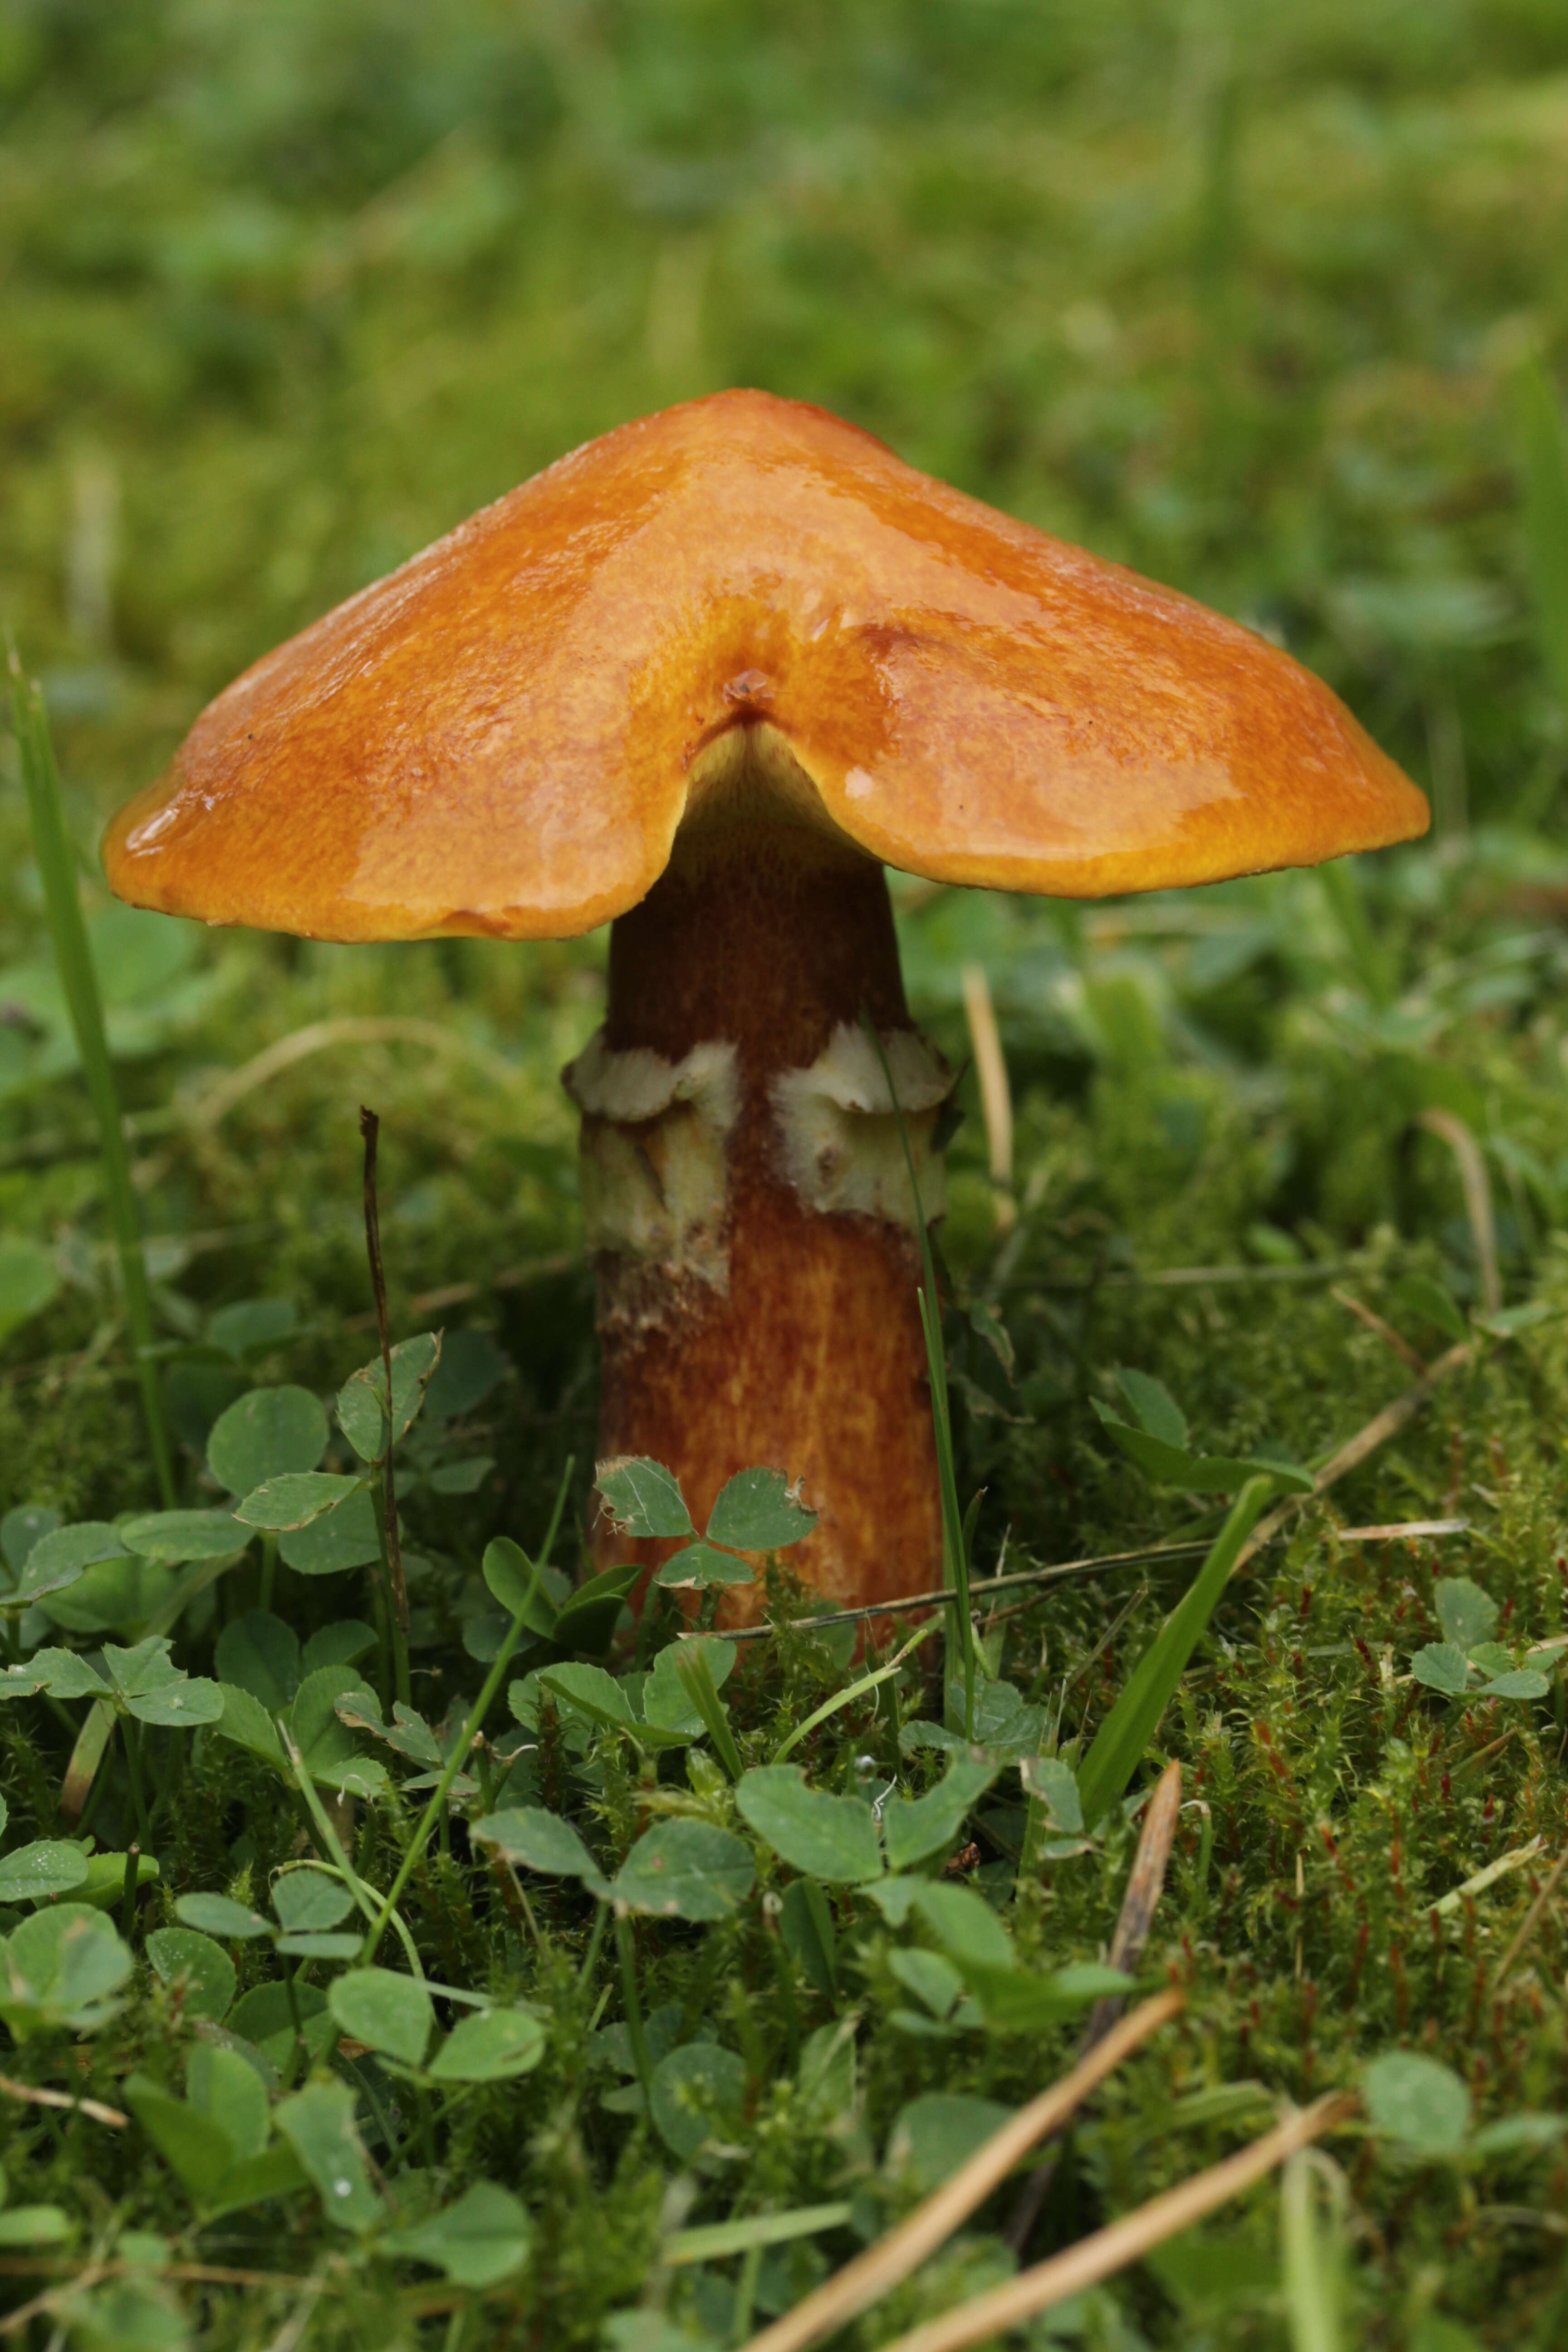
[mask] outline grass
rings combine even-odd
[[[41,674],[58,741],[109,1048],[128,1114],[182,1511],[226,1512],[247,1466],[310,1476],[314,1413],[358,1369],[384,1381],[363,1234],[359,1104],[381,1117],[380,1202],[395,1340],[444,1331],[444,1354],[398,1453],[413,1709],[395,1727],[375,1636],[376,1570],[306,1574],[295,1532],[259,1523],[214,1571],[121,1551],[5,1617],[24,1664],[63,1649],[58,1686],[0,1705],[1,1870],[29,1849],[0,2059],[0,2294],[37,2341],[445,2345],[452,2352],[527,2328],[541,2346],[731,2344],[915,2204],[998,2110],[1013,2110],[1072,2063],[1082,2015],[1057,1980],[1110,1944],[1138,1828],[1113,1800],[1089,1836],[1046,1816],[1010,1763],[963,1802],[953,1890],[1012,1937],[858,1891],[826,1830],[865,1855],[866,1804],[941,1797],[939,1643],[856,1659],[844,1632],[796,1630],[787,1547],[774,1579],[779,1632],[709,1652],[700,1703],[605,1698],[587,1640],[543,1645],[572,1581],[595,1444],[591,1281],[556,1079],[597,1018],[603,942],[334,950],[141,918],[105,900],[92,845],[108,809],[153,773],[202,701],[247,660],[535,467],[621,417],[730,381],[823,400],[979,494],[1265,626],[1323,672],[1432,793],[1433,843],[1355,868],[1150,900],[1058,908],[899,886],[905,969],[921,1024],[955,1062],[968,1053],[962,972],[984,965],[1016,1104],[1016,1227],[999,1228],[973,1079],[942,1234],[957,1494],[982,1489],[975,1580],[1180,1538],[1212,1544],[1224,1498],[1152,1484],[1096,1405],[1127,1423],[1126,1368],[1158,1380],[1194,1455],[1318,1465],[1462,1337],[1472,1348],[1427,1402],[1226,1586],[1146,1740],[1132,1789],[1184,1763],[1185,1810],[1143,1966],[1185,1996],[1183,2019],[1129,2058],[1062,2143],[1029,2258],[1048,2257],[1258,2137],[1279,2104],[1359,2088],[1363,2116],[1289,2168],[1036,2326],[1086,2350],[1542,2347],[1563,2336],[1567,769],[1563,259],[1567,71],[1560,14],[1528,1],[494,7],[35,7],[0,24],[0,220],[8,250],[0,614]],[[163,1504],[129,1345],[111,1192],[50,952],[14,743],[0,744],[0,1505],[182,1549]],[[978,1621],[976,1715],[992,1753],[1078,1765],[1179,1602],[1203,1553],[992,1596]],[[1016,2184],[854,2326],[853,2341],[886,2343],[1005,2276]],[[458,1745],[574,1455],[548,1598],[474,1748]],[[66,1998],[45,1979],[50,1920],[84,1892],[105,1904]],[[707,1915],[673,1922],[622,1876],[649,1834]],[[1473,1172],[1422,1113],[1442,1111],[1474,1139],[1489,1207],[1504,1319],[1489,1315]],[[205,1455],[216,1415],[260,1391],[273,1453]],[[61,1813],[73,1744],[105,1708],[116,1727],[76,1823]],[[401,1879],[376,1958],[395,1984],[332,1990]],[[100,1653],[161,1629],[186,1685]],[[255,2158],[237,2153],[261,2048],[274,2077]],[[376,1473],[321,1417],[316,1457],[345,1483]],[[258,1706],[180,1730],[216,1680]],[[1461,1530],[1369,1540],[1356,1530],[1462,1519]],[[16,1575],[44,1521],[0,1529]]]

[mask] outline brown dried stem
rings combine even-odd
[[[1512,1969],[1526,1948],[1568,1866],[1568,1850],[1564,1850],[1541,1887],[1494,1976],[1491,1990],[1494,1998],[1501,1992]]]
[[[1457,1343],[1433,1362],[1419,1381],[1384,1409],[1358,1432],[1316,1473],[1310,1496],[1290,1496],[1258,1522],[1238,1556],[1232,1576],[1240,1575],[1260,1548],[1272,1538],[1293,1512],[1303,1504],[1317,1498],[1405,1427],[1429,1400],[1433,1392],[1450,1374],[1475,1361],[1476,1347],[1468,1341]]]
[[[386,1441],[382,1462],[383,1486],[380,1513],[393,1621],[397,1696],[405,1705],[410,1699],[408,1664],[409,1608],[400,1547],[394,1465],[395,1437],[389,1321],[380,1237],[377,1185],[378,1115],[362,1105],[359,1120],[364,1143],[363,1173],[363,1211],[367,1249],[384,1374]]]
[[[1484,1311],[1496,1315],[1501,1305],[1495,1223],[1489,1181],[1483,1158],[1470,1129],[1451,1111],[1434,1107],[1419,1113],[1417,1123],[1447,1145],[1457,1163],[1477,1256]]]
[[[885,2352],[961,2352],[962,2347],[995,2336],[1127,2267],[1246,2189],[1297,2150],[1348,2118],[1358,2104],[1353,2095],[1331,2094],[1230,2158],[1197,2175],[990,2293],[978,2296],[899,2338]]]
[[[1014,1129],[1010,1083],[987,976],[983,964],[966,963],[962,971],[963,995],[973,1054],[987,1143],[990,1181],[993,1188],[994,1224],[999,1236],[1016,1226],[1018,1213],[1014,1194]]]
[[[1180,1811],[1183,1780],[1180,1762],[1173,1759],[1160,1778],[1149,1805],[1109,1954],[1109,1965],[1131,1976],[1137,1970],[1162,1893]],[[1019,2198],[1006,2232],[1006,2242],[1020,2257],[1027,2246],[1057,2167],[1053,2157],[1034,2168]],[[1097,2046],[1119,2019],[1125,2005],[1122,1997],[1111,1996],[1100,2000],[1091,2012],[1080,2047],[1080,2060]]]
[[[918,2268],[986,2198],[1040,2138],[1056,2128],[1140,2044],[1181,2011],[1182,1996],[1167,1991],[1141,2005],[1069,2073],[1011,2118],[961,2168],[898,2226],[752,2341],[745,2352],[797,2352],[838,2329]]]
[[[89,2097],[77,2097],[47,2086],[27,2084],[0,2074],[0,2093],[20,2102],[57,2110],[79,2112],[91,2119],[117,2128],[126,2126],[131,2119],[125,2113]]]

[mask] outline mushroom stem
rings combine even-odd
[[[661,880],[612,928],[606,1028],[565,1076],[584,1114],[584,1185],[590,1241],[598,1252],[604,1455],[651,1455],[676,1471],[700,1528],[726,1479],[752,1464],[784,1470],[820,1519],[790,1561],[818,1591],[863,1605],[938,1581],[942,1549],[935,1456],[916,1295],[918,1258],[913,1206],[887,1087],[859,1023],[864,1009],[883,1034],[921,1172],[924,1213],[941,1213],[941,1162],[931,1137],[949,1077],[909,1024],[886,882],[877,863],[810,825],[772,817],[689,828]],[[757,1615],[760,1583],[732,1597],[729,1622]],[[599,1521],[600,1556],[626,1557],[626,1544]],[[647,1546],[650,1562],[674,1547]]]

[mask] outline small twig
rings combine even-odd
[[[1171,1761],[1156,1784],[1148,1809],[1109,1953],[1109,1966],[1129,1975],[1136,1973],[1161,1895],[1181,1807],[1182,1770],[1179,1760]],[[1056,2158],[1050,2158],[1034,2168],[1018,2200],[1005,2234],[1005,2241],[1021,2258],[1032,2235],[1056,2168]],[[1085,2058],[1113,2027],[1125,2007],[1122,1997],[1113,1996],[1100,2000],[1090,2013],[1079,2055]]]
[[[383,1462],[383,1495],[384,1537],[395,1643],[397,1696],[406,1705],[410,1700],[408,1660],[409,1611],[398,1528],[394,1460],[395,1442],[391,1349],[385,1286],[380,1239],[376,1173],[379,1120],[374,1111],[361,1106],[360,1125],[364,1145],[363,1190],[365,1234],[385,1388],[386,1441]]]
[[[1538,2228],[1560,2237],[1568,2236],[1568,2219],[1544,2209],[1500,2203],[1478,2206],[1475,2210],[1475,2221]]]
[[[192,2262],[174,2261],[158,2265],[157,2276],[189,2282],[280,2289],[303,2287],[316,2283],[300,2275]],[[69,2280],[74,2286],[83,2284],[79,2261],[71,2256],[0,2257],[0,2277],[54,2276]],[[131,2273],[146,2274],[146,2265],[125,2260],[110,2260],[93,2265],[93,2276],[98,2280]],[[18,2315],[10,2314],[5,2324],[10,2326]]]
[[[79,2111],[91,2119],[117,2128],[125,2127],[131,2119],[125,2113],[90,2098],[78,2098],[54,2089],[24,2084],[0,2074],[0,2093],[24,2103],[63,2111]]]
[[[1484,1310],[1496,1315],[1501,1305],[1495,1225],[1489,1181],[1482,1155],[1468,1126],[1451,1112],[1439,1107],[1422,1110],[1415,1122],[1447,1145],[1457,1162],[1477,1257]]]
[[[1116,2027],[1071,2072],[1009,2119],[959,2170],[900,2224],[752,2340],[745,2352],[798,2352],[840,2328],[919,2267],[985,2200],[1041,2137],[1056,2129],[1130,2053],[1183,2009],[1181,1995],[1168,1991],[1146,2002]]]
[[[1125,1551],[971,1580],[970,1594],[976,1607],[989,1596],[1005,1591],[1090,1576],[1107,1569],[1201,1557],[1210,1549],[1210,1540],[1203,1539],[1140,1547]],[[807,1631],[939,1606],[951,1599],[950,1588],[941,1588],[856,1608],[740,1628],[715,1627],[708,1630],[711,1637],[737,1642],[768,1639],[780,1632]]]
[[[886,2352],[961,2352],[961,2347],[996,2336],[1131,2264],[1263,2177],[1298,2149],[1349,2118],[1358,2104],[1353,2095],[1331,2094],[1235,2156],[1193,2178],[999,2287],[968,2302],[897,2339]]]
[[[1546,1907],[1568,1867],[1568,1849],[1564,1849],[1539,1891],[1494,1976],[1491,1990],[1494,1997],[1501,1991],[1510,1972],[1525,1948]]]

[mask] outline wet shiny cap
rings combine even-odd
[[[463,933],[544,938],[584,932],[641,900],[666,867],[679,827],[749,782],[733,854],[756,854],[765,809],[837,835],[891,866],[941,881],[1077,898],[1163,887],[1325,859],[1420,835],[1426,802],[1323,685],[1282,652],[1233,622],[990,509],[904,464],[871,436],[804,404],[737,390],[617,428],[564,457],[256,664],[205,709],[163,778],[120,812],[104,844],[110,884],[125,899],[174,913],[347,940]]]

